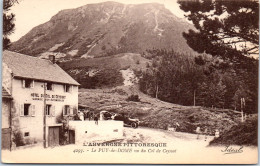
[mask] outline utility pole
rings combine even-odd
[[[245,103],[245,99],[243,98],[241,98],[241,122],[244,122],[244,113]]]
[[[47,138],[46,127],[46,83],[44,82],[43,86],[44,90],[44,94],[43,99],[44,106],[43,110],[44,108],[43,113],[43,134],[44,148],[47,148],[47,140],[46,136]]]

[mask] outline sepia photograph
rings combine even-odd
[[[2,49],[1,55],[2,70],[1,163],[66,164],[258,164],[258,101],[259,37],[259,0],[86,0],[3,0]]]

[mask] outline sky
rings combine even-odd
[[[177,0],[19,0],[19,4],[15,4],[11,9],[10,13],[11,12],[15,14],[15,29],[14,33],[10,37],[12,42],[16,41],[27,33],[34,27],[44,23],[50,20],[52,16],[58,13],[60,10],[76,8],[87,4],[104,2],[109,1],[113,1],[122,3],[126,4],[130,4],[153,3],[161,3],[174,14],[178,17],[184,18],[184,13],[179,7]]]

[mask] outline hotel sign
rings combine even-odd
[[[46,101],[53,101],[64,102],[64,101],[66,98],[66,96],[62,95],[55,95],[45,94],[45,97]],[[32,100],[38,100],[43,101],[44,97],[44,94],[35,93],[31,93]]]

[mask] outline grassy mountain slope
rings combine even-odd
[[[176,130],[185,132],[194,133],[197,126],[201,127],[202,131],[207,127],[209,134],[213,135],[215,130],[218,129],[222,132],[230,129],[234,125],[238,124],[240,113],[235,111],[224,109],[216,109],[206,108],[194,106],[185,106],[164,102],[154,98],[152,98],[140,92],[137,88],[131,87],[122,86],[110,89],[97,89],[93,90],[87,89],[80,89],[79,98],[79,104],[85,105],[93,109],[98,112],[104,110],[113,112],[118,113],[124,113],[130,116],[130,117],[137,118],[141,121],[140,125],[143,126],[154,128],[166,129],[169,126],[174,126],[177,121],[180,125]],[[140,96],[141,102],[136,102],[126,101],[127,97],[132,94],[136,94]]]
[[[58,64],[69,74],[81,84],[81,87],[88,88],[114,87],[116,86],[123,85],[124,80],[121,72],[129,69],[135,71],[145,70],[147,64],[150,64],[150,61],[144,58],[140,54],[126,53],[115,55],[108,57],[93,58],[85,59],[74,60]]]
[[[17,41],[12,44],[11,50],[22,53],[34,56],[43,56],[58,53],[62,56],[67,58],[114,55],[114,54],[130,52],[135,53],[141,53],[148,49],[152,49],[153,47],[160,48],[174,49],[177,51],[181,51],[192,52],[182,35],[182,32],[194,27],[192,25],[175,16],[167,9],[163,5],[154,3],[131,5],[126,5],[114,2],[103,2],[105,3],[90,4],[74,9],[63,10],[51,18],[49,21],[34,28],[27,34]]]

